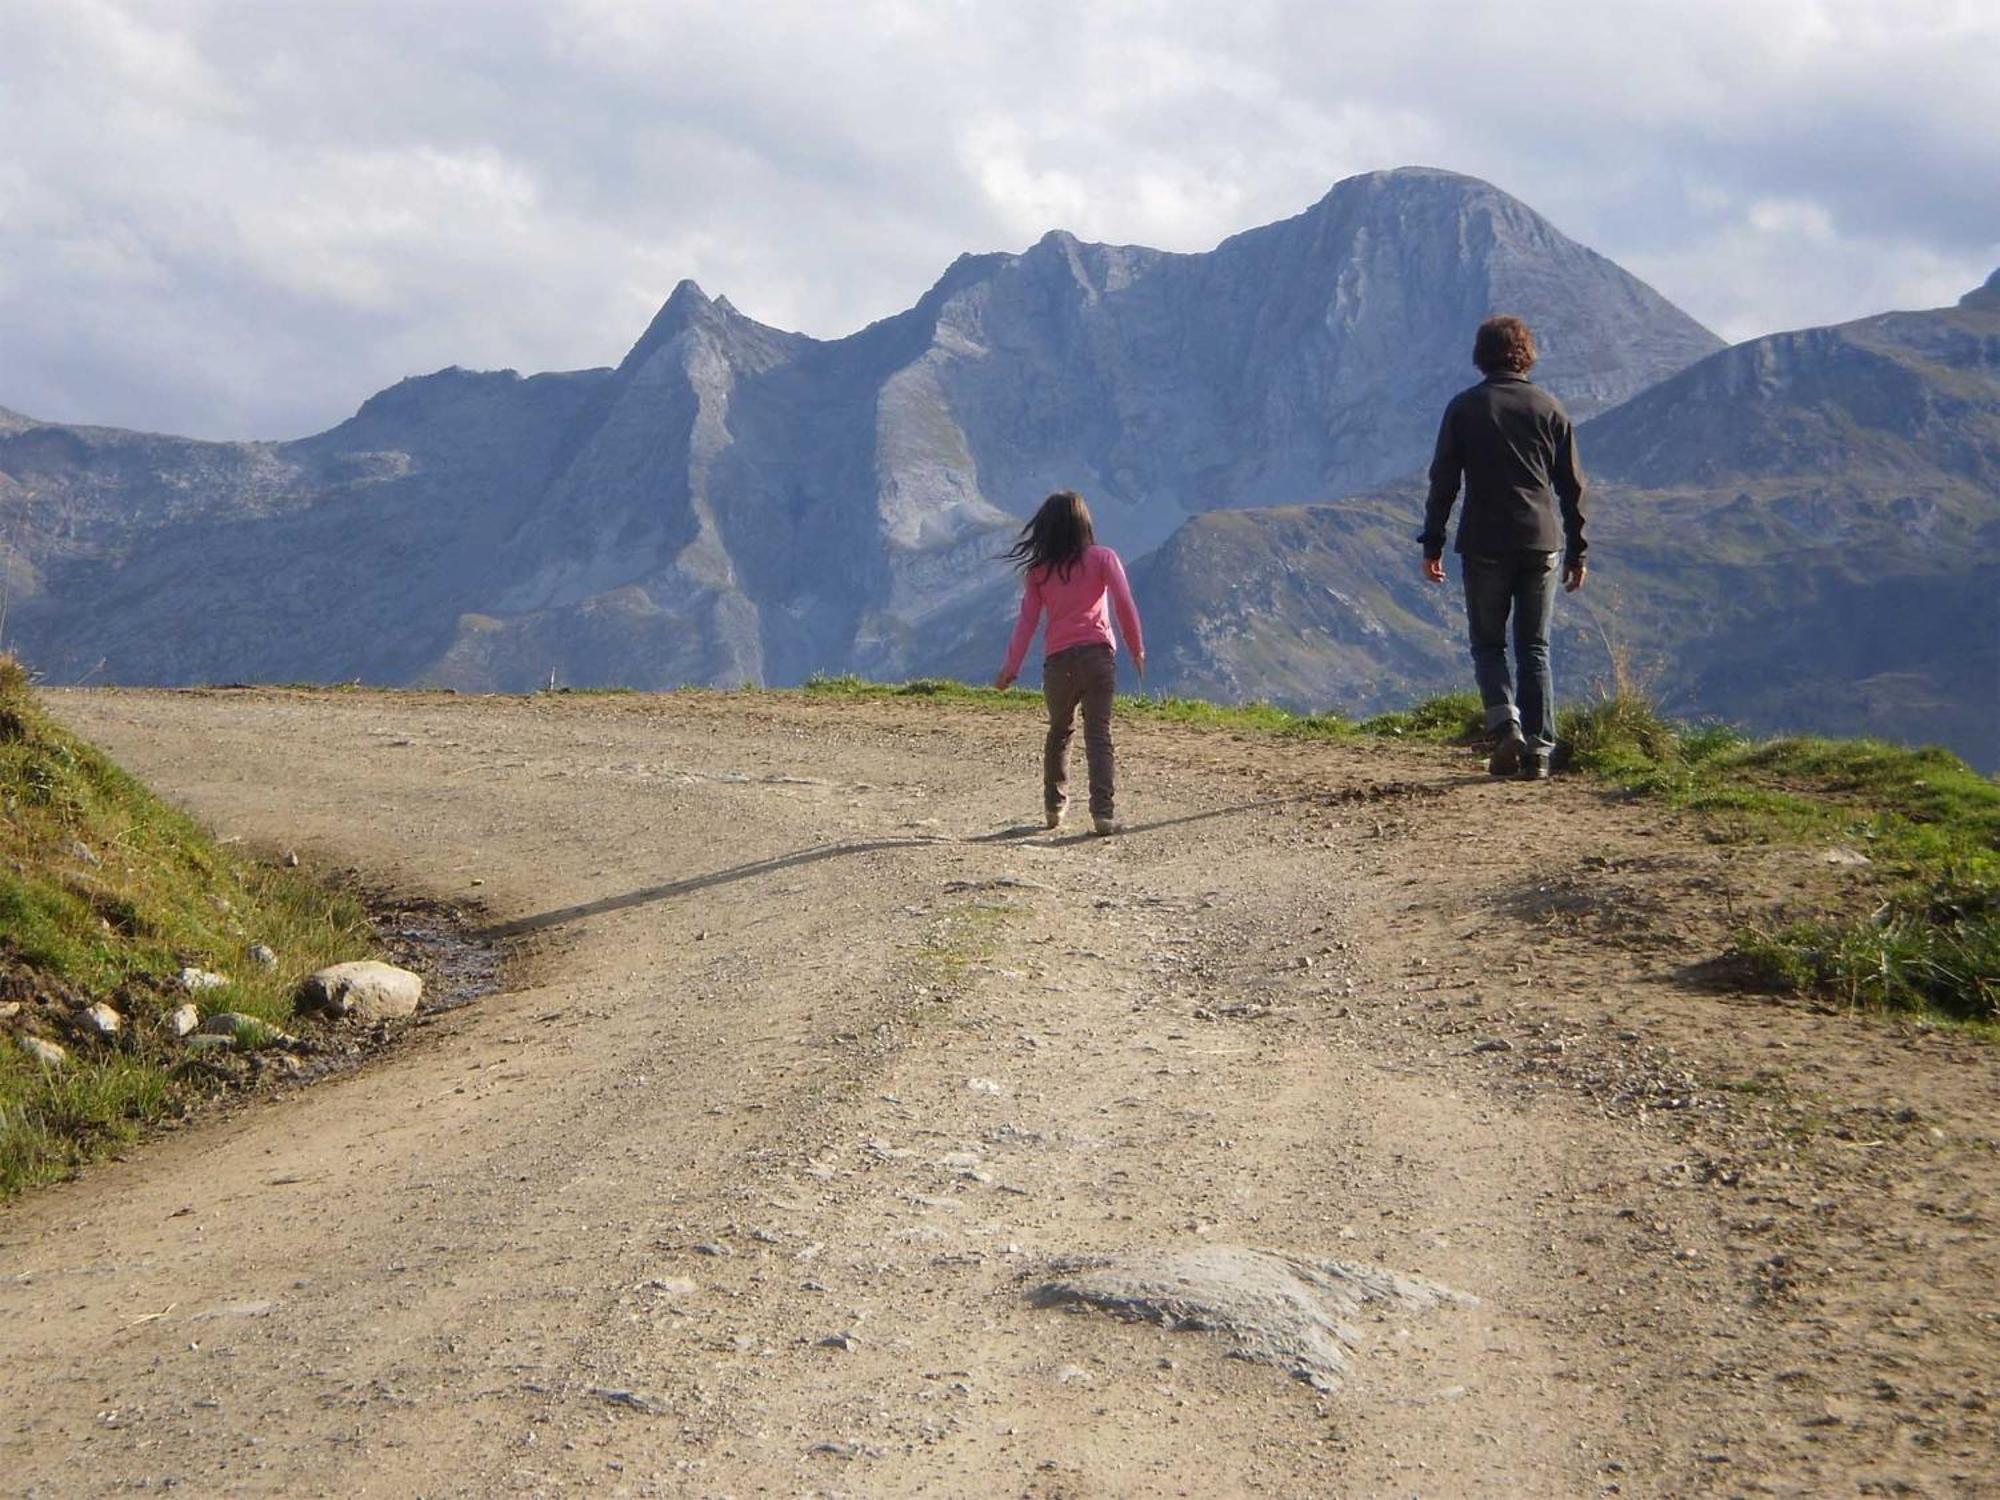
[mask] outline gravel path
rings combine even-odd
[[[1852,878],[1808,851],[1728,846],[1584,783],[1494,784],[1443,750],[1298,744],[1153,725],[1121,727],[1129,836],[1107,841],[1040,831],[1033,720],[1003,711],[761,695],[504,699],[358,693],[102,691],[51,695],[57,714],[220,831],[419,893],[482,904],[513,953],[511,988],[426,1026],[374,1067],[217,1116],[0,1213],[0,1469],[10,1494],[93,1495],[177,1484],[192,1494],[852,1496],[1992,1494],[1999,1485],[2000,1262],[1994,1229],[1996,1082],[1992,1050],[1949,1033],[1703,992],[1699,980],[1730,927],[1804,883]],[[1326,1390],[1235,1352],[1258,1339],[1128,1320],[1033,1295],[1067,1263],[1229,1266],[1236,1248],[1393,1270],[1475,1300],[1346,1299]]]

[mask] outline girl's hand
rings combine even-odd
[[[1003,670],[994,679],[993,686],[996,690],[1004,691],[1010,688],[1016,680],[1016,674]]]

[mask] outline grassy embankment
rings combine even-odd
[[[1754,739],[1722,725],[1680,725],[1662,718],[1643,694],[1624,690],[1562,712],[1560,732],[1571,767],[1698,815],[1717,838],[1833,846],[1867,856],[1875,905],[1870,912],[1739,933],[1734,952],[1755,982],[1856,1007],[1924,1014],[1989,1028],[2000,1026],[2000,787],[1945,750],[1821,738]],[[1122,715],[1300,738],[1390,737],[1467,744],[1480,732],[1479,704],[1471,694],[1454,694],[1359,722],[1331,714],[1299,715],[1266,705],[1231,707],[1175,698],[1121,698]],[[1018,688],[1004,693],[931,679],[891,686],[843,676],[810,681],[807,693],[856,697],[918,696],[1018,710],[1040,705],[1040,694]]]
[[[286,1023],[297,978],[320,965],[366,955],[372,945],[366,914],[355,900],[329,892],[296,872],[234,858],[94,749],[58,728],[36,705],[20,667],[0,655],[0,1197],[70,1173],[217,1087],[216,1074],[173,1035],[167,1017],[191,1000],[205,1016],[227,1009]],[[117,1036],[98,1039],[80,1021],[84,1006],[106,1002],[123,1018]],[[176,983],[184,966],[222,974],[228,985],[189,996]],[[52,1065],[30,1054],[29,1036],[60,1045],[68,1058]],[[249,949],[261,942],[279,956],[275,968],[255,963]]]

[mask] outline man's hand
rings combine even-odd
[[[1443,559],[1440,555],[1435,557],[1426,557],[1423,562],[1423,576],[1432,583],[1445,583],[1446,575]]]
[[[1564,571],[1564,587],[1566,592],[1573,593],[1581,589],[1584,585],[1587,573],[1587,565],[1580,560],[1566,564]]]
[[[994,679],[993,686],[996,690],[1004,691],[1010,688],[1016,680],[1016,674],[1003,669]]]

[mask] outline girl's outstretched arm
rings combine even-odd
[[[1140,617],[1125,571],[1116,553],[1106,548],[1107,584],[1126,646],[1143,670],[1145,649]]]
[[[1004,690],[1016,680],[1040,620],[1043,604],[1040,583],[1032,571],[1025,580],[1022,600],[1003,669],[995,679],[995,686]]]

